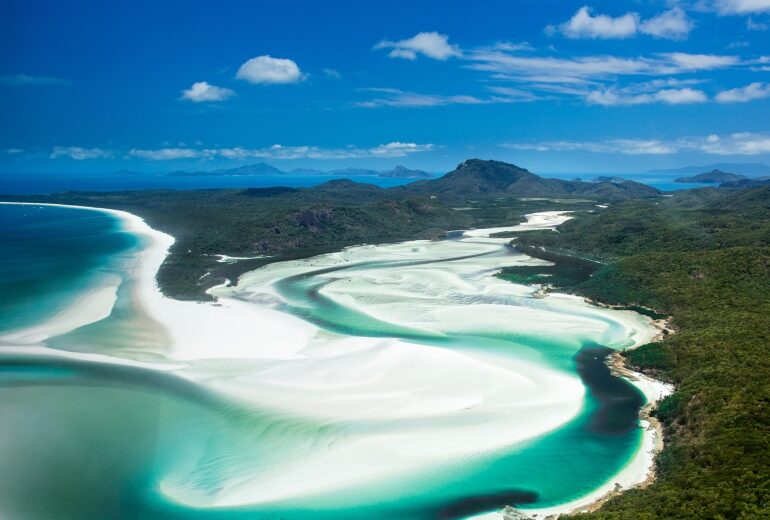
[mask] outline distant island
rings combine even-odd
[[[682,176],[693,176],[705,172],[716,170],[738,174],[745,176],[761,176],[770,175],[770,166],[763,163],[714,163],[712,164],[697,166],[689,166],[678,168],[658,169],[650,170],[646,173],[653,174],[662,174]]]
[[[747,178],[743,175],[730,173],[717,169],[714,169],[710,171],[698,174],[693,176],[676,178],[674,182],[683,183],[694,183],[719,184],[733,182],[742,180]]]
[[[257,163],[229,169],[220,169],[209,171],[194,171],[180,170],[168,173],[167,176],[270,176],[293,175],[307,175],[344,176],[348,177],[369,176],[384,178],[404,178],[429,179],[435,177],[431,173],[417,169],[410,169],[400,164],[389,170],[379,170],[351,167],[342,169],[322,170],[307,168],[299,168],[288,171],[284,171],[266,163]]]

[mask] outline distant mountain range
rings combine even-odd
[[[718,169],[688,177],[680,177],[675,179],[675,182],[682,183],[693,183],[716,184],[728,183],[742,180],[747,178],[743,175],[725,172]]]
[[[181,170],[168,173],[169,176],[270,176],[293,175],[325,175],[350,177],[365,176],[374,176],[384,178],[409,178],[426,179],[434,177],[430,173],[416,169],[411,169],[398,165],[389,170],[377,170],[351,167],[343,169],[337,169],[325,171],[316,169],[300,168],[289,171],[283,171],[266,163],[258,163],[229,169],[221,169],[210,171],[187,171]]]
[[[550,198],[582,198],[615,201],[658,196],[662,193],[654,188],[637,182],[617,178],[593,182],[544,178],[517,166],[499,161],[474,159],[463,161],[454,171],[434,180],[416,182],[393,189],[421,195],[430,195],[442,199],[468,200],[493,197],[510,196],[529,198],[539,197]]]
[[[704,172],[709,172],[715,170],[748,176],[770,175],[770,166],[762,163],[716,163],[703,166],[689,166],[681,168],[671,169],[659,169],[647,171],[648,173],[659,174],[675,174],[681,176],[686,176],[697,175]]]

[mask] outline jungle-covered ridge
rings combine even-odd
[[[545,253],[568,254],[601,261],[602,265],[589,279],[575,282],[562,279],[561,289],[611,304],[646,306],[671,316],[675,333],[658,343],[646,345],[625,354],[631,366],[676,385],[676,392],[662,401],[656,413],[664,425],[666,447],[657,460],[657,480],[649,488],[629,490],[610,500],[600,511],[578,518],[627,519],[754,519],[770,517],[770,272],[770,187],[739,191],[709,188],[679,192],[656,200],[638,200],[614,204],[601,212],[576,214],[576,218],[560,226],[559,233],[532,232],[515,239],[517,247],[532,254]]]

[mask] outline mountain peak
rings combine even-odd
[[[434,195],[442,198],[466,200],[470,198],[511,196],[516,197],[587,197],[605,200],[622,200],[633,198],[658,196],[659,192],[654,188],[630,181],[590,183],[579,181],[566,181],[541,177],[521,167],[500,161],[475,159],[469,159],[459,164],[455,169],[442,177],[431,181],[412,185],[406,189],[419,193]]]

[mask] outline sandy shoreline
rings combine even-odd
[[[217,304],[182,302],[165,297],[157,286],[156,275],[175,240],[172,236],[153,229],[141,218],[128,212],[112,209],[54,204],[26,203],[6,203],[65,207],[96,211],[112,215],[121,221],[125,231],[138,235],[148,241],[148,245],[139,252],[133,273],[137,281],[138,298],[148,314],[170,332],[172,349],[168,358],[169,362],[214,359],[249,359],[257,356],[261,359],[290,359],[304,356],[298,351],[284,348],[273,351],[256,350],[254,338],[267,333],[279,339],[278,345],[305,345],[317,330],[298,318],[262,308],[255,309],[250,303],[219,296]],[[654,457],[663,438],[648,415],[641,419],[646,431],[643,447],[629,464],[605,486],[578,500],[550,508],[525,510],[524,514],[538,517],[585,510],[600,506],[616,489],[616,482],[624,489],[641,485],[653,478]],[[611,356],[614,372],[630,381],[642,391],[649,403],[641,413],[648,414],[651,407],[670,390],[666,385],[629,370],[622,365],[623,358],[618,353]],[[555,224],[570,217],[559,217],[566,212],[549,212],[533,219],[529,226]],[[104,314],[103,306],[113,307],[114,299],[102,298],[99,310],[90,309],[89,321]],[[98,358],[104,362],[125,362],[118,358],[105,356]],[[468,232],[469,237],[485,238],[481,230]],[[578,299],[576,297],[553,293],[554,298]],[[641,337],[634,346],[642,344]],[[169,369],[166,365],[157,369]]]
[[[630,489],[647,487],[656,480],[655,459],[664,447],[664,433],[662,425],[652,414],[660,401],[675,391],[673,386],[631,369],[626,365],[626,358],[622,355],[623,351],[617,351],[607,356],[606,363],[614,375],[624,378],[639,389],[645,396],[647,403],[639,412],[640,425],[644,430],[644,438],[642,447],[624,469],[608,482],[592,493],[574,501],[550,508],[515,510],[517,514],[523,514],[525,518],[543,518],[547,520],[556,520],[563,514],[577,514],[597,511],[610,499]],[[652,324],[659,332],[649,342],[660,341],[673,331],[669,325],[669,319],[652,320]],[[596,302],[588,298],[583,298],[591,304],[607,308],[613,308]],[[638,342],[624,351],[632,350],[645,343]],[[502,520],[509,519],[503,515]]]

